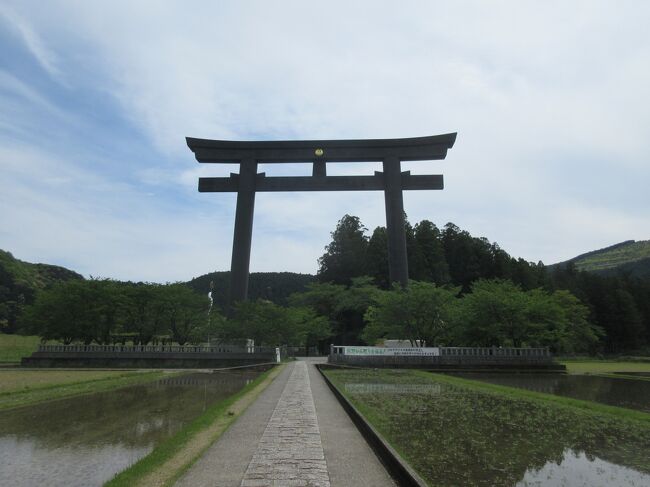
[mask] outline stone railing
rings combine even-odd
[[[529,348],[519,347],[521,348],[509,347],[504,348],[490,347],[403,347],[399,348],[377,347],[355,346],[331,346],[331,355],[360,356],[404,356],[421,357],[425,356],[432,357],[436,356],[445,357],[510,357],[535,358],[552,357],[549,349],[545,347]]]
[[[269,347],[246,347],[226,345],[204,346],[152,345],[136,345],[132,346],[120,345],[39,345],[38,352],[57,353],[81,353],[85,352],[92,353],[103,352],[118,353],[195,353],[218,354],[231,353],[275,353],[275,348]]]
[[[497,357],[550,357],[551,353],[547,347],[529,348],[523,348],[508,347],[504,348],[490,347],[440,347],[440,356],[465,357],[488,357],[492,356]]]

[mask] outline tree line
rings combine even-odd
[[[549,270],[542,264],[513,258],[494,243],[473,236],[450,223],[441,230],[427,220],[406,227],[411,283],[407,289],[389,286],[385,227],[378,227],[370,234],[357,217],[345,215],[338,223],[320,261],[316,282],[304,274],[297,281],[291,273],[275,273],[261,276],[252,300],[227,309],[224,301],[227,273],[216,273],[218,291],[214,307],[207,296],[210,274],[186,283],[165,284],[136,283],[97,279],[60,281],[36,292],[33,303],[25,306],[19,324],[22,332],[64,342],[144,344],[163,340],[177,343],[234,342],[253,338],[256,345],[319,346],[324,353],[330,344],[373,344],[385,338],[424,341],[430,345],[467,346],[547,346],[557,353],[581,353],[642,351],[648,346],[650,334],[650,281],[622,275],[605,277],[576,270],[571,264]]]
[[[238,303],[227,318],[218,306],[213,306],[207,293],[199,293],[183,283],[163,284],[122,282],[105,279],[90,279],[59,282],[37,293],[34,303],[26,307],[20,321],[22,333],[39,335],[43,340],[55,340],[67,344],[76,343],[109,345],[117,343],[143,345],[154,343],[194,344],[213,343],[245,344],[248,339],[253,339],[256,346],[275,345],[313,346],[330,335],[329,322],[309,308],[282,306],[265,299]]]
[[[541,261],[534,263],[512,257],[495,243],[483,238],[478,238],[450,223],[440,229],[430,221],[424,220],[414,225],[407,222],[406,231],[409,271],[410,278],[416,281],[432,283],[439,287],[457,289],[457,296],[464,299],[473,294],[478,281],[507,282],[523,293],[538,294],[574,299],[586,309],[586,319],[593,327],[597,341],[593,342],[591,335],[584,340],[590,350],[611,353],[621,353],[631,351],[647,351],[650,344],[650,280],[633,277],[629,275],[604,276],[576,270],[572,264],[555,267],[550,271]],[[332,233],[332,240],[319,260],[318,278],[321,283],[332,283],[350,287],[355,277],[370,276],[370,283],[384,290],[389,290],[388,275],[387,235],[385,227],[377,227],[370,235],[357,216],[344,215]],[[363,321],[363,316],[354,313],[343,328],[353,335]],[[347,340],[346,333],[341,333],[338,340]],[[462,339],[470,340],[472,335],[464,334]],[[531,328],[523,323],[522,329]]]

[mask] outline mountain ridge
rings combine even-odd
[[[551,268],[565,267],[573,264],[577,270],[591,272],[604,275],[612,275],[621,273],[636,277],[650,277],[650,240],[628,240],[596,250],[589,251],[567,260],[547,266]]]

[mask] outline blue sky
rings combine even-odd
[[[515,256],[552,263],[626,239],[650,239],[649,187],[650,179],[650,4],[642,1],[506,2],[344,2],[276,1],[164,2],[0,1],[0,246],[22,260],[62,264],[86,275],[161,282],[187,279],[209,271],[229,269],[235,194],[199,194],[196,188],[199,175],[228,175],[235,167],[197,164],[185,144],[184,136],[237,140],[406,137],[458,132],[457,142],[444,161],[403,164],[415,173],[445,174],[445,191],[405,193],[405,208],[412,223],[427,218],[441,227],[450,220],[475,235],[487,237]],[[257,196],[251,270],[313,272],[338,219],[346,213],[358,215],[369,229],[385,224],[382,193],[263,193]],[[371,174],[376,164],[330,167],[329,174]],[[268,174],[308,174],[308,165],[260,168]]]

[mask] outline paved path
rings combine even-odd
[[[242,481],[241,487],[263,487],[269,485],[279,485],[325,487],[330,487],[330,483],[321,440],[306,362],[298,362],[295,366],[273,413],[268,423]]]
[[[179,481],[176,485],[181,487],[200,486],[238,487],[277,486],[296,487],[395,486],[392,480],[329,389],[311,361],[299,361],[289,365],[247,410]]]

